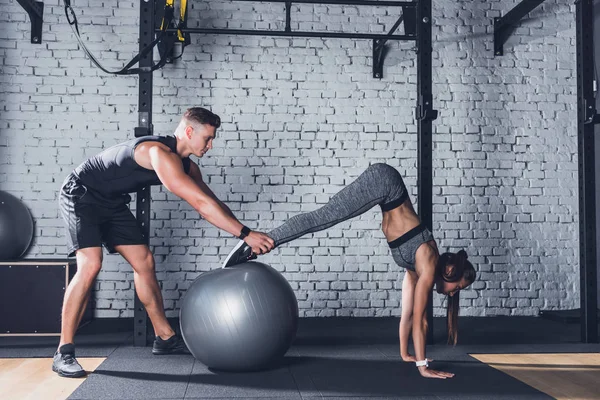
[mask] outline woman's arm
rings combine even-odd
[[[408,344],[412,325],[413,303],[414,292],[417,279],[415,272],[407,270],[403,280],[402,291],[402,310],[399,329],[400,351],[401,358],[405,361],[415,361],[414,357],[410,356],[408,350]]]
[[[421,274],[418,279],[415,287],[413,299],[413,318],[412,335],[416,360],[418,361],[425,360],[426,352],[426,339],[427,327],[426,310],[430,292],[431,292],[434,283],[433,274]]]
[[[412,335],[416,360],[417,362],[426,360],[427,315],[426,311],[429,298],[435,282],[435,264],[433,260],[438,258],[424,257],[427,262],[416,265],[418,277],[415,287],[413,299],[413,320]],[[455,374],[430,369],[426,366],[419,366],[418,368],[421,375],[428,378],[439,378],[444,379],[453,377]]]
[[[408,346],[413,322],[413,301],[415,288],[418,278],[416,272],[407,270],[403,281],[402,292],[402,313],[400,321],[399,333],[400,343],[400,354],[403,361],[410,362],[417,362],[415,356],[409,354]],[[432,362],[431,358],[426,361]],[[424,317],[426,325],[426,314]]]

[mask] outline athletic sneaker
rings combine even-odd
[[[55,354],[53,359],[52,370],[62,377],[77,378],[87,375],[85,371],[78,362],[75,357],[75,348],[73,344],[65,344],[59,348],[59,349]]]
[[[224,263],[222,268],[230,267],[234,265],[238,264],[257,258],[256,254],[252,253],[252,249],[245,241],[241,240],[233,249],[229,254]]]
[[[155,355],[180,354],[190,354],[190,353],[181,337],[176,334],[166,340],[164,340],[158,336],[156,336],[153,345],[152,353]]]

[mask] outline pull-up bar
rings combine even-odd
[[[416,36],[412,35],[375,34],[360,33],[326,32],[292,31],[291,32],[285,31],[253,30],[226,29],[214,28],[187,28],[183,31],[187,33],[204,34],[219,34],[242,35],[274,36],[285,37],[308,37],[331,38],[365,39],[408,40],[416,40]],[[165,32],[170,33],[177,33],[177,28],[170,28]],[[158,33],[162,31],[158,29],[154,32]]]
[[[417,8],[417,1],[408,2],[406,1],[387,1],[365,0],[296,0],[292,1],[284,0],[270,0],[264,2],[275,3],[294,3],[326,5],[353,5],[376,6],[394,7],[396,6]],[[238,2],[249,2],[256,3],[258,0],[231,0]]]

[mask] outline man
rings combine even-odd
[[[211,149],[220,120],[218,116],[203,108],[196,107],[186,110],[172,137],[148,136],[135,139],[111,147],[84,162],[67,177],[61,190],[59,200],[61,212],[66,224],[70,256],[76,255],[77,271],[66,291],[63,306],[60,344],[54,358],[52,370],[65,377],[80,377],[86,374],[75,358],[74,335],[82,317],[94,281],[101,268],[103,256],[102,244],[112,253],[118,252],[132,265],[136,291],[150,318],[156,335],[152,352],[157,355],[186,352],[184,342],[174,331],[166,319],[161,292],[156,278],[154,258],[135,218],[127,206],[131,199],[129,194],[149,185],[164,185],[167,189],[187,202],[209,223],[245,241],[255,254],[267,254],[275,244],[266,234],[251,231],[236,219],[229,208],[219,200],[204,182],[198,165],[189,159],[190,154],[201,157]]]

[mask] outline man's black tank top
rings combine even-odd
[[[104,196],[112,198],[135,192],[149,185],[160,185],[161,181],[154,170],[149,170],[139,165],[134,158],[134,150],[140,143],[152,141],[158,142],[168,146],[175,154],[177,141],[174,136],[145,136],[121,143],[106,149],[83,163],[74,170],[73,174],[88,188]],[[188,174],[190,169],[190,158],[183,158],[182,163],[185,173]]]

